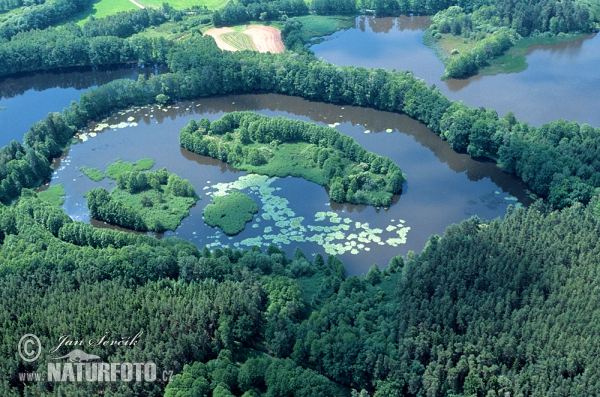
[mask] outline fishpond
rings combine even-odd
[[[492,163],[475,161],[465,154],[456,153],[422,124],[406,116],[364,108],[326,104],[277,94],[258,94],[215,97],[163,107],[156,106],[123,111],[101,122],[90,124],[88,129],[79,134],[79,140],[58,162],[50,184],[62,184],[67,193],[64,209],[75,220],[90,221],[84,194],[94,187],[103,186],[110,190],[115,182],[107,178],[98,182],[91,181],[79,168],[83,166],[105,170],[107,164],[118,158],[124,161],[135,161],[145,157],[155,159],[154,169],[166,167],[168,171],[189,179],[203,199],[199,201],[175,232],[166,232],[165,236],[178,236],[195,242],[198,246],[248,248],[255,245],[265,248],[271,244],[279,245],[291,254],[296,246],[310,253],[320,252],[339,255],[347,267],[349,274],[364,274],[373,263],[385,266],[393,256],[406,253],[410,250],[420,251],[431,234],[441,234],[448,225],[474,215],[489,219],[504,215],[508,206],[531,203],[522,181],[501,171]],[[207,117],[214,121],[225,113],[237,110],[249,110],[272,116],[280,115],[330,125],[353,138],[366,149],[390,158],[400,166],[408,178],[401,195],[395,197],[391,207],[338,204],[331,202],[324,187],[298,178],[270,178],[238,171],[223,162],[192,153],[180,147],[178,140],[179,131],[192,119]],[[240,234],[230,237],[203,222],[202,213],[205,206],[211,203],[211,196],[225,194],[233,189],[249,194],[259,205],[259,211]]]

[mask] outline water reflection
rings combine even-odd
[[[59,112],[70,105],[71,101],[78,101],[81,94],[90,88],[105,84],[116,79],[126,78],[135,79],[141,74],[148,75],[166,71],[166,67],[148,66],[141,65],[112,68],[71,68],[47,72],[21,74],[0,79],[0,106],[7,109],[0,111],[0,146],[4,146],[12,140],[22,141],[24,135],[32,124],[44,118],[50,112],[54,111]]]
[[[526,60],[529,66],[523,72],[488,76],[477,75],[468,79],[451,79],[443,82],[439,79],[444,73],[444,67],[433,51],[423,44],[424,31],[430,24],[429,17],[378,18],[363,16],[357,18],[356,28],[337,33],[311,47],[317,56],[337,65],[358,66],[412,71],[429,85],[436,84],[441,92],[453,100],[463,100],[468,106],[493,108],[502,116],[511,109],[519,119],[537,126],[560,118],[600,126],[600,96],[596,94],[600,89],[600,77],[597,66],[600,62],[600,35],[591,35],[574,41],[548,45],[539,45],[530,47]]]

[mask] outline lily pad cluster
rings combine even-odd
[[[229,183],[219,183],[209,187],[212,191],[207,194],[214,196],[224,196],[233,190],[248,190],[250,194],[257,195],[262,205],[258,215],[253,222],[252,229],[262,228],[263,233],[259,236],[247,238],[232,244],[235,248],[245,248],[253,246],[266,247],[272,244],[280,246],[295,243],[308,242],[314,242],[324,247],[326,253],[334,255],[341,255],[345,253],[357,254],[385,245],[396,247],[406,243],[409,226],[406,226],[403,220],[394,220],[385,229],[373,228],[366,222],[358,222],[348,217],[342,217],[339,213],[332,211],[323,211],[315,213],[312,220],[297,215],[289,206],[289,200],[276,194],[281,188],[271,186],[279,178],[253,174],[249,174]],[[222,233],[218,233],[208,238],[213,241],[207,247],[220,247],[229,246]]]

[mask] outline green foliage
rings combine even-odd
[[[117,181],[117,186],[110,194],[103,188],[92,189],[88,194],[88,207],[92,218],[140,231],[151,231],[162,232],[166,230],[175,230],[185,216],[189,215],[189,208],[195,203],[198,198],[192,185],[175,174],[169,174],[164,168],[153,172],[141,171],[124,171],[128,167],[134,168],[133,162],[128,166],[122,165],[127,163],[118,162],[112,165],[119,168],[112,170],[111,175],[119,174]],[[151,166],[152,161],[147,161],[141,165]]]
[[[258,206],[252,198],[238,191],[233,191],[225,196],[213,196],[213,203],[207,205],[203,212],[204,220],[207,224],[213,227],[218,227],[222,229],[224,233],[231,236],[240,233],[244,228],[246,223],[251,221],[254,214],[258,212]]]
[[[54,205],[61,206],[65,201],[64,197],[66,193],[61,183],[56,185],[53,185],[44,190],[37,193],[37,197],[44,201]]]
[[[390,205],[392,194],[400,192],[405,179],[399,167],[389,159],[367,151],[357,144],[355,140],[341,134],[332,128],[318,126],[306,122],[281,118],[271,118],[248,112],[236,112],[229,114],[210,124],[208,128],[192,121],[180,132],[180,144],[186,149],[231,163],[237,167],[255,173],[281,177],[296,176],[330,187],[330,197],[337,202],[345,201],[375,205]]]
[[[562,8],[556,8],[554,1],[544,0],[534,4],[523,1],[503,1],[493,3],[467,2],[441,10],[431,18],[435,22],[428,30],[428,36],[438,38],[438,44],[444,51],[443,59],[446,65],[445,77],[461,78],[476,74],[481,68],[489,65],[490,61],[501,55],[514,44],[531,35],[534,40],[520,45],[526,47],[540,38],[544,40],[560,34],[571,33],[592,32],[596,29],[590,9],[589,3],[582,1],[574,1]],[[495,67],[485,72],[489,74],[492,70],[498,72],[515,71],[516,68],[524,68],[521,60],[516,66],[510,57],[502,57],[502,61],[493,61]],[[454,44],[463,40],[468,45],[460,45],[461,49],[454,49]],[[508,66],[499,64],[508,61]]]
[[[104,179],[104,174],[98,169],[94,167],[90,167],[82,166],[78,169],[81,171],[89,178],[94,181],[98,182]]]

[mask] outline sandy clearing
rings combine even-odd
[[[281,33],[278,29],[271,27],[256,25],[252,25],[242,32],[250,37],[254,45],[258,51],[263,53],[267,52],[276,53],[284,52],[285,48],[281,38]],[[227,33],[234,32],[234,30],[228,27],[210,29],[203,34],[213,36],[218,47],[224,50],[235,52],[237,49],[220,38],[221,35]]]
[[[250,36],[259,52],[265,53],[263,52],[279,53],[283,52],[285,48],[281,38],[281,31],[275,28],[266,26],[253,25],[244,31],[244,33]]]
[[[234,32],[234,30],[228,27],[221,28],[214,28],[210,29],[203,34],[209,35],[214,38],[217,45],[220,49],[234,52],[238,50],[237,49],[224,41],[219,37],[225,33]]]

